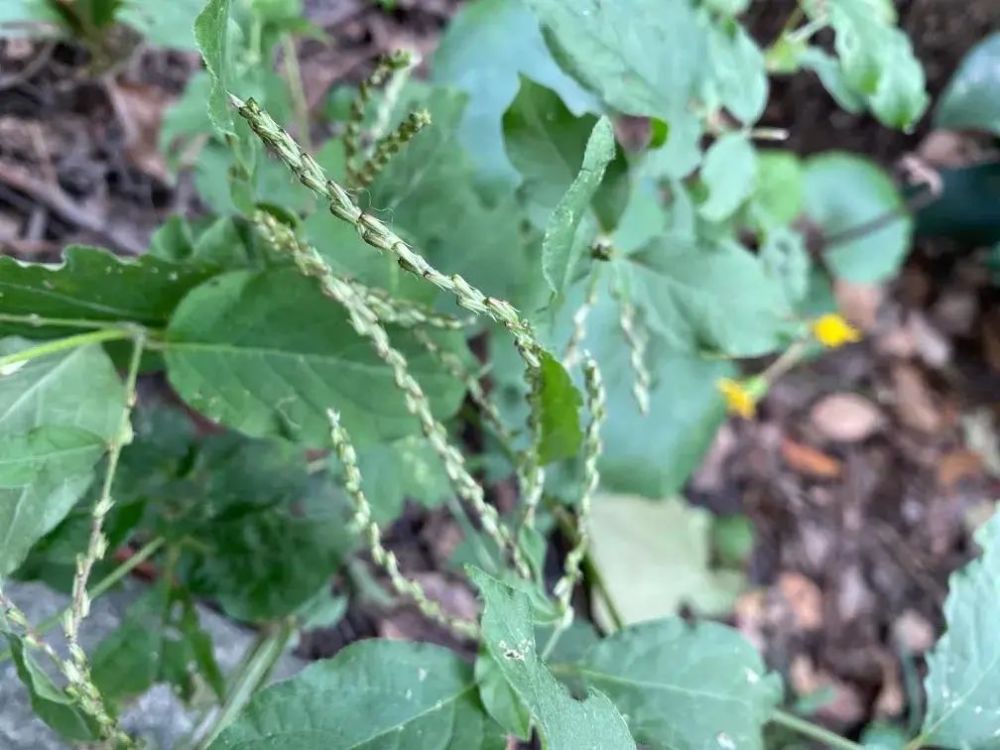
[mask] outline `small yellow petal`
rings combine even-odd
[[[756,399],[742,382],[727,378],[717,380],[717,388],[725,399],[728,411],[745,419],[752,419],[756,412]]]
[[[813,321],[810,327],[815,338],[823,345],[830,348],[836,348],[848,343],[854,343],[860,341],[862,337],[861,332],[848,323],[843,317],[837,314],[826,314]]]

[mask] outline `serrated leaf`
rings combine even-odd
[[[71,318],[101,321],[129,321],[155,328],[164,326],[180,299],[192,288],[219,271],[216,267],[205,264],[176,264],[147,254],[136,260],[124,260],[103,249],[84,246],[70,246],[65,249],[62,263],[57,265],[24,263],[7,256],[0,258],[0,313],[21,316],[34,315],[53,318]],[[79,331],[47,326],[43,328],[0,322],[0,330],[7,332],[15,331],[34,338],[66,335]]]
[[[628,627],[595,644],[582,659],[580,670],[587,684],[604,691],[624,714],[637,741],[654,750],[700,750],[704,748],[735,748],[757,750],[763,748],[761,730],[782,697],[781,678],[767,671],[759,654],[737,631],[708,621],[690,625],[678,617]]]
[[[31,651],[26,647],[22,638],[0,627],[0,631],[7,639],[18,676],[28,692],[32,709],[36,716],[65,738],[81,742],[92,742],[98,740],[100,736],[98,725],[78,707],[76,701],[59,688],[39,665]]]
[[[606,695],[593,690],[584,701],[576,701],[544,665],[536,649],[529,595],[497,580],[475,568],[469,568],[469,576],[480,590],[485,603],[482,619],[483,642],[505,679],[529,711],[548,750],[634,750],[635,744],[622,717]]]
[[[539,460],[544,464],[576,455],[579,450],[583,437],[579,418],[579,410],[582,403],[581,397],[565,368],[551,354],[545,353],[541,360],[541,387],[539,396],[541,413],[541,434],[538,446]]]
[[[859,156],[838,152],[831,152],[812,157],[805,162],[804,183],[804,211],[823,231],[827,237],[855,228],[891,212],[903,212],[903,201],[891,179],[875,164]],[[825,254],[836,275],[853,282],[877,282],[892,276],[902,263],[909,249],[913,223],[911,218],[904,213],[886,226],[830,248]]]
[[[598,92],[609,105],[625,113],[640,116],[654,116],[669,120],[674,113],[684,110],[697,91],[706,69],[698,63],[707,59],[707,42],[705,26],[699,19],[691,3],[685,0],[621,0],[611,3],[598,0],[529,0],[561,62],[585,85]]]
[[[623,275],[636,305],[645,313],[648,325],[663,337],[667,346],[679,351],[724,353],[735,357],[760,355],[782,347],[790,331],[790,309],[779,279],[769,275],[757,257],[732,241],[701,245],[680,238],[662,237],[616,263],[616,267]]]
[[[346,647],[331,660],[315,663],[293,678],[261,691],[211,746],[209,750],[267,750],[276,746],[298,750],[362,749],[369,750],[417,750],[431,747],[443,750],[501,750],[505,745],[503,734],[479,705],[472,669],[450,650],[434,645],[368,639]]]
[[[681,499],[650,500],[630,495],[602,495],[595,499],[591,520],[592,554],[607,583],[616,608],[626,623],[631,624],[673,615],[685,604],[697,612],[706,615],[724,614],[729,609],[743,585],[742,575],[727,571],[716,572],[709,568],[710,552],[711,515],[703,509],[689,506]],[[599,621],[607,622],[606,610],[598,608]]]
[[[863,97],[872,113],[885,125],[903,129],[909,128],[922,116],[928,102],[923,71],[905,34],[894,26],[892,7],[875,0],[809,0],[804,6],[811,16],[827,19],[835,32],[835,47],[846,82],[853,91]]]
[[[747,135],[739,133],[730,133],[722,136],[707,150],[701,170],[701,180],[707,189],[708,197],[699,207],[700,214],[710,221],[721,221],[729,217],[753,192],[757,173],[756,153]]]
[[[981,557],[952,575],[949,581],[949,594],[944,606],[946,631],[927,658],[928,672],[925,682],[927,710],[921,734],[923,744],[957,750],[1000,747],[1000,642],[997,638],[994,625],[1000,613],[1000,515],[996,513],[976,535],[976,540],[982,551]]]
[[[353,332],[345,311],[322,295],[313,280],[302,278],[292,268],[259,272],[239,271],[219,276],[191,292],[178,307],[167,330],[165,356],[170,383],[190,405],[208,417],[254,437],[280,436],[318,447],[329,444],[328,408],[340,410],[346,427],[358,442],[399,438],[417,431],[418,425],[407,409],[389,368],[376,356],[369,343]],[[390,327],[390,335],[408,361],[412,373],[422,383],[437,417],[448,417],[458,409],[464,390],[406,331]],[[459,334],[439,336],[441,346],[461,352],[464,345]]]
[[[582,223],[589,205],[604,177],[606,168],[615,156],[615,139],[612,124],[606,117],[602,117],[594,127],[588,140],[579,172],[567,191],[556,206],[548,221],[542,246],[542,268],[550,287],[557,295],[563,293],[570,282],[581,256],[580,251],[581,243],[576,241],[578,231],[585,230]],[[592,240],[597,228],[592,227],[587,239]]]
[[[17,370],[0,377],[0,441],[3,445],[4,462],[0,474],[0,576],[8,574],[21,563],[31,546],[63,519],[91,483],[93,466],[119,429],[124,397],[121,383],[108,357],[99,346],[89,346],[27,361]],[[31,343],[23,339],[8,338],[0,341],[0,356],[30,348]]]
[[[535,19],[521,0],[480,0],[463,5],[451,20],[435,53],[432,67],[432,80],[455,86],[468,94],[469,100],[458,129],[458,139],[470,156],[481,179],[504,186],[514,186],[518,178],[504,150],[501,123],[504,112],[515,98],[519,87],[519,74],[556,92],[573,112],[592,111],[597,107],[594,98],[558,67],[549,52]]]
[[[935,123],[938,127],[981,130],[1000,135],[1000,32],[996,32],[981,41],[967,53],[938,101],[935,113]]]

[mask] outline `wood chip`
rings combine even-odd
[[[802,475],[823,479],[837,479],[842,475],[843,465],[841,461],[813,447],[795,441],[786,437],[782,442],[781,448],[782,456],[791,469]]]
[[[923,433],[932,434],[940,430],[943,423],[943,415],[936,405],[934,396],[919,369],[909,364],[899,363],[892,368],[892,380],[896,396],[895,410],[901,422],[906,426]]]
[[[880,410],[869,400],[859,395],[851,393],[836,393],[824,397],[813,406],[810,413],[811,422],[823,437],[834,441],[850,443],[863,441],[876,433],[881,427],[884,421]]]

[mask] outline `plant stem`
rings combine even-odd
[[[0,322],[22,324],[34,327],[43,327],[47,326],[72,328],[101,329],[114,327],[113,321],[75,318],[57,318],[40,316],[36,314],[22,314],[0,313]],[[129,324],[137,327],[137,324]]]
[[[231,688],[223,706],[206,732],[195,746],[195,750],[204,750],[210,746],[221,733],[236,717],[266,680],[274,666],[283,653],[294,630],[293,622],[290,618],[279,623],[271,629],[260,634],[256,642],[252,645],[234,678]]]
[[[0,357],[0,372],[11,365],[28,361],[62,351],[90,344],[129,338],[133,336],[132,332],[124,328],[106,328],[76,335],[47,342],[7,355]]]
[[[769,721],[825,744],[829,747],[845,750],[863,750],[863,746],[845,738],[820,726],[779,709],[774,709]]]
[[[146,561],[162,548],[165,542],[164,537],[156,537],[131,556],[88,591],[88,595],[91,601],[95,600],[101,596],[113,587],[137,567]],[[43,634],[63,620],[68,607],[45,619],[35,627],[36,633]],[[10,649],[0,652],[0,664],[11,657]]]

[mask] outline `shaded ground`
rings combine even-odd
[[[938,632],[948,574],[971,556],[970,531],[1000,494],[1000,456],[996,445],[1000,411],[1000,296],[968,249],[921,241],[898,282],[883,288],[840,288],[843,307],[866,331],[866,341],[790,373],[773,389],[756,422],[727,424],[689,490],[693,500],[722,513],[744,512],[753,520],[758,538],[749,565],[755,589],[742,597],[733,619],[833,727],[850,732],[874,716],[900,718],[918,697],[919,659]],[[22,257],[54,259],[66,242],[90,242],[138,253],[164,216],[198,207],[189,179],[170,180],[157,153],[155,134],[165,106],[175,99],[198,64],[195,56],[139,48],[114,75],[97,80],[87,75],[85,53],[68,43],[0,43],[0,249]],[[301,62],[307,98],[315,107],[335,81],[360,79],[380,52],[403,45],[429,52],[457,3],[450,0],[411,0],[388,14],[361,0],[307,0],[310,17],[329,31],[336,44],[303,43]],[[813,76],[777,82],[763,124],[791,130],[790,147],[803,154],[834,148],[858,151],[893,167],[907,153],[919,151],[929,162],[962,159],[975,143],[956,137],[943,157],[938,139],[928,142],[928,124],[911,134],[893,133],[867,117],[840,113]],[[910,0],[898,3],[902,21],[925,64],[932,94],[938,94],[967,47],[1000,24],[1000,5],[993,0],[963,3],[958,13],[952,0]],[[455,611],[466,615],[476,602],[444,569],[458,532],[442,515],[409,509],[389,537],[406,570],[417,571],[430,592],[439,591]],[[310,658],[329,656],[346,643],[372,634],[446,640],[410,610],[386,611],[374,599],[363,599],[335,629],[304,638],[299,653]],[[752,28],[761,41],[774,39],[794,2],[776,0],[754,4]]]

